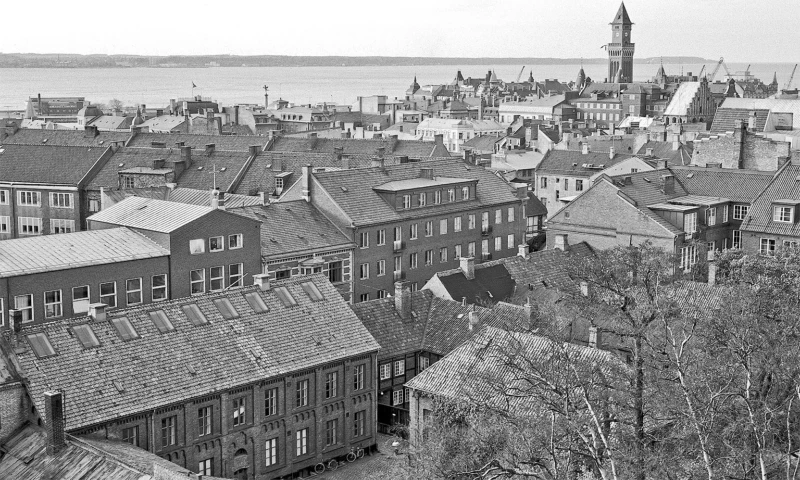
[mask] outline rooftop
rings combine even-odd
[[[107,148],[112,142],[126,142],[131,136],[131,132],[111,132],[99,131],[96,136],[88,131],[80,130],[66,130],[32,129],[23,128],[18,130],[12,135],[3,140],[4,145],[16,144],[37,145],[48,145]]]
[[[537,174],[547,174],[589,177],[603,170],[631,157],[633,155],[623,154],[616,154],[612,160],[608,153],[591,152],[584,154],[580,151],[556,150],[551,150],[545,154],[537,169]]]
[[[100,147],[6,144],[0,146],[0,181],[9,182],[26,182],[42,184],[76,185],[84,179],[90,171],[92,166],[98,162],[108,147]]]
[[[86,220],[165,233],[169,233],[214,211],[211,207],[186,204],[149,198],[135,197],[129,197],[91,216]]]
[[[416,178],[392,181],[373,187],[375,190],[391,192],[403,191],[411,189],[428,188],[438,186],[443,186],[473,182],[476,180],[465,178],[435,177],[431,179],[425,178]]]
[[[449,155],[445,147],[431,142],[408,140],[378,139],[331,139],[319,138],[315,140],[306,138],[280,137],[274,143],[270,150],[272,152],[309,152],[334,154],[337,148],[342,148],[342,154],[364,154],[375,155],[379,148],[384,148],[385,155],[404,156],[416,159],[420,159],[428,157],[444,157]]]
[[[775,175],[771,180],[752,202],[748,213],[741,225],[741,230],[759,232],[777,235],[800,236],[800,224],[796,220],[792,223],[777,222],[773,220],[773,204],[785,199],[791,199],[796,202],[800,197],[800,165],[794,165],[788,161]],[[798,219],[798,213],[795,211],[794,218]]]
[[[154,142],[158,144],[163,144],[168,148],[177,148],[180,143],[186,146],[190,146],[196,151],[198,149],[203,150],[207,144],[215,144],[215,150],[247,152],[252,145],[258,145],[263,148],[267,143],[268,139],[266,137],[254,135],[210,135],[175,133],[160,133],[140,132],[133,139],[128,146],[135,147],[152,147]]]

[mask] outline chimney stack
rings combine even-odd
[[[587,142],[583,142],[585,143],[582,143],[582,149],[581,151],[583,155],[588,155],[589,151],[589,146]]]
[[[307,202],[311,202],[311,173],[312,167],[309,163],[308,165],[302,166],[301,191],[301,198]]]
[[[253,157],[258,156],[261,146],[259,145],[252,145],[248,147],[249,155],[249,156]]]
[[[601,342],[601,331],[594,325],[589,327],[589,337],[588,342],[590,347],[595,349],[601,348],[602,343]]]
[[[474,257],[460,257],[459,261],[460,263],[460,268],[465,277],[469,280],[473,280],[475,277],[474,273],[475,265]]]
[[[107,316],[106,309],[107,305],[103,303],[94,303],[89,305],[89,311],[88,309],[89,317],[98,322],[102,322],[106,320]]]
[[[44,392],[45,402],[45,427],[47,440],[46,450],[48,455],[52,456],[56,455],[66,447],[66,442],[64,428],[64,416],[63,393],[58,391],[49,391]]]
[[[662,175],[663,183],[663,190],[665,194],[671,194],[675,192],[674,185],[674,176],[670,174],[665,174],[667,175]]]
[[[395,309],[402,319],[410,319],[412,316],[412,307],[410,283],[398,281],[394,283],[395,289],[395,294],[394,299]]]
[[[262,273],[253,275],[254,281],[254,285],[257,285],[261,291],[269,291],[271,287],[269,274]]]
[[[581,295],[585,297],[589,297],[589,286],[588,282],[584,281],[583,281],[581,282],[580,283],[580,287]]]
[[[556,234],[555,237],[554,248],[563,251],[567,251],[569,247],[568,240],[568,234]]]
[[[650,157],[654,156],[654,148],[652,147],[647,147],[646,150],[646,156]]]
[[[479,325],[479,319],[476,313],[472,310],[471,309],[468,313],[468,328],[471,332],[476,327]]]
[[[609,150],[609,159],[612,160],[615,158],[616,150],[615,152],[615,147],[611,146]]]
[[[756,127],[756,112],[752,111],[749,116],[748,119],[748,128],[751,132],[755,131]]]
[[[23,312],[20,310],[9,309],[9,326],[11,331],[15,334],[19,333],[21,331],[23,320]]]
[[[215,149],[215,145],[214,143],[210,143],[205,145],[205,153],[206,155],[210,155],[214,153]]]
[[[181,146],[180,149],[180,153],[181,159],[185,160],[186,162],[186,167],[187,169],[191,167],[192,163],[191,153],[192,147],[190,146]]]
[[[519,245],[518,246],[518,256],[523,257],[521,258],[526,258],[528,251],[528,246],[525,244],[521,244]]]

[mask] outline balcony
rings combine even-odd
[[[493,230],[492,227],[493,226],[482,226],[481,233],[482,236],[487,236],[491,234]]]
[[[393,273],[393,277],[395,281],[401,280],[405,279],[405,272],[401,271],[394,271]]]
[[[393,251],[396,252],[401,251],[404,247],[404,245],[402,241],[400,240],[396,240],[394,241],[393,242]]]

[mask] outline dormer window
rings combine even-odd
[[[403,195],[403,208],[406,209],[410,209],[411,207],[411,195]]]
[[[469,188],[468,186],[464,186],[463,188],[462,186],[462,200],[468,200],[470,195],[469,194]]]
[[[773,221],[785,223],[792,223],[794,216],[794,206],[774,205],[773,208]]]
[[[418,202],[420,207],[422,207],[426,205],[427,194],[424,192],[419,194],[419,200]]]
[[[706,225],[709,226],[714,226],[716,223],[716,207],[708,207],[706,211]]]
[[[436,190],[434,193],[434,204],[441,204],[442,197],[442,193],[441,190]]]
[[[455,194],[455,190],[454,188],[450,188],[449,190],[448,188],[448,201],[450,202],[454,202],[456,201]]]

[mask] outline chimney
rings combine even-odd
[[[654,148],[650,147],[647,147],[646,150],[646,156],[650,157],[654,156]]]
[[[307,202],[311,202],[311,180],[310,178],[312,167],[309,163],[309,165],[302,166],[301,191],[301,198]]]
[[[589,297],[589,286],[588,282],[584,281],[583,281],[581,282],[580,283],[580,287],[581,295],[585,297]]]
[[[590,347],[595,349],[601,348],[602,343],[601,342],[601,331],[595,326],[593,325],[589,327],[589,335],[588,342]]]
[[[344,148],[341,146],[335,146],[333,150],[334,150],[334,154],[336,155],[337,160],[341,160],[343,155]]]
[[[588,155],[589,151],[589,147],[588,143],[584,142],[583,144],[582,142],[582,149],[581,151],[583,155]]]
[[[186,162],[186,167],[187,169],[191,167],[192,163],[191,153],[192,147],[190,146],[181,146],[180,149],[180,153],[181,159],[185,160]]]
[[[9,326],[11,331],[16,334],[20,332],[22,327],[23,317],[23,312],[20,310],[9,309]]]
[[[394,299],[395,309],[402,319],[410,319],[412,316],[412,311],[411,290],[409,282],[401,282],[399,281],[394,283],[395,289],[395,294]]]
[[[554,246],[555,250],[568,251],[569,246],[568,241],[568,234],[556,234],[555,236]]]
[[[434,137],[435,141],[435,145],[444,146],[443,135],[444,134],[436,134]]]
[[[468,280],[473,280],[475,277],[474,272],[475,268],[475,264],[474,257],[460,257],[459,261],[460,263],[460,269]]]
[[[215,187],[211,190],[210,195],[210,207],[214,209],[218,209],[219,207],[219,202],[220,192],[219,188]]]
[[[664,159],[660,159],[656,161],[657,165],[657,169],[666,169],[668,165],[668,160]]]
[[[420,169],[420,173],[419,178],[422,178],[432,180],[434,179],[434,169],[429,167],[425,167]]]
[[[665,174],[667,175],[662,175],[663,183],[663,190],[665,194],[670,194],[674,193],[674,176],[670,174]]]
[[[308,141],[309,139],[308,146],[308,150],[312,150],[316,147],[318,138],[316,132],[313,132],[308,134]]]
[[[152,168],[156,170],[164,168],[165,164],[165,159],[157,159],[152,161]]]
[[[258,156],[261,146],[259,145],[252,145],[248,147],[249,153],[250,156],[253,157]]]
[[[94,125],[86,125],[85,128],[84,137],[89,138],[93,138],[99,135],[98,127]]]
[[[476,313],[472,310],[471,309],[468,313],[468,328],[471,332],[476,327],[479,325],[479,319]]]
[[[521,244],[519,245],[518,246],[518,256],[519,256],[525,259],[528,252],[528,248],[526,244]]]
[[[678,139],[674,139],[672,143],[672,149],[673,151],[677,151],[680,147],[680,142]]]
[[[379,156],[374,158],[373,158],[371,162],[371,166],[374,167],[383,168],[384,166],[384,159],[382,155]]]
[[[394,152],[395,149],[397,145],[399,136],[396,134],[394,134],[389,136],[390,142],[390,153]]]
[[[616,150],[615,152],[615,147],[610,147],[609,152],[609,159],[612,160],[615,158]]]
[[[756,112],[752,111],[749,116],[748,119],[748,128],[751,132],[755,131],[756,127]]]
[[[254,285],[258,285],[261,291],[269,291],[271,287],[269,274],[262,273],[253,275],[254,281]]]
[[[107,316],[106,309],[107,305],[103,303],[94,303],[89,305],[89,309],[88,311],[89,317],[98,322],[102,322],[106,320]]]
[[[205,153],[206,155],[210,155],[214,153],[215,149],[215,145],[214,143],[210,143],[205,145]]]
[[[66,447],[66,443],[64,427],[64,416],[63,393],[58,391],[49,391],[44,392],[45,410],[46,450],[48,455],[52,456],[56,455]]]

